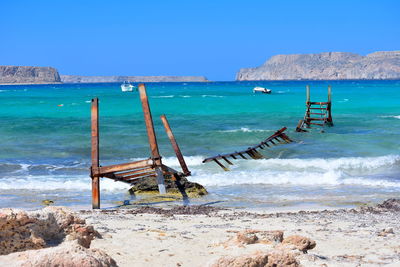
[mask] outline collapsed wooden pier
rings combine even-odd
[[[222,154],[204,159],[202,162],[205,163],[214,161],[218,165],[225,171],[229,171],[229,168],[225,167],[220,161],[224,160],[223,161],[230,165],[234,164],[230,161],[233,159],[261,159],[265,157],[256,150],[258,149],[262,149],[270,147],[276,145],[281,144],[285,144],[294,142],[283,132],[288,128],[284,127],[273,134],[257,145],[253,146],[241,151],[236,151],[232,153]]]
[[[317,126],[321,127],[328,126],[333,126],[333,123],[331,111],[331,85],[328,86],[328,98],[326,102],[310,102],[310,87],[308,84],[306,87],[306,111],[303,119],[299,121],[299,122],[296,128],[296,132],[306,132],[313,126]]]
[[[91,112],[91,152],[92,164],[90,170],[90,176],[92,180],[92,206],[94,210],[100,208],[100,178],[102,177],[126,183],[131,184],[138,179],[142,179],[152,177],[156,177],[160,194],[165,194],[166,190],[164,180],[167,175],[172,177],[172,179],[178,179],[181,177],[189,176],[190,172],[187,166],[165,115],[160,116],[175,153],[182,168],[183,172],[179,172],[163,164],[162,159],[160,155],[152,117],[149,104],[145,86],[144,84],[140,84],[138,88],[144,116],[151,153],[151,157],[143,160],[132,162],[106,166],[100,166],[99,136],[99,103],[98,98],[92,99]]]

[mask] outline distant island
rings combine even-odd
[[[61,83],[60,75],[56,69],[51,67],[43,67],[21,66],[0,66],[0,84],[48,84]]]
[[[0,66],[0,84],[48,84],[71,83],[108,83],[128,81],[131,82],[208,82],[207,78],[200,76],[89,76],[67,75],[60,75],[56,68],[50,67],[17,66]]]
[[[316,54],[305,54],[277,55],[272,57],[259,67],[251,68],[244,68],[240,69],[236,76],[236,80],[240,81],[263,80],[357,80],[361,79],[372,80],[400,79],[400,51],[384,51],[372,53],[364,56],[353,53],[339,52],[331,52]]]
[[[130,82],[208,82],[207,78],[203,76],[90,76],[68,75],[61,75],[61,81],[64,83],[109,83],[129,81]]]

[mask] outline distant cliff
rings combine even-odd
[[[207,78],[200,76],[89,76],[67,75],[61,75],[62,82],[67,83],[108,83],[129,81],[130,82],[208,82]]]
[[[59,83],[61,82],[60,77],[58,72],[55,68],[49,67],[42,67],[20,66],[0,66],[0,84],[19,84],[17,83],[26,84],[42,84]]]
[[[240,81],[243,80],[337,80],[360,79],[400,79],[400,51],[388,51],[386,52],[377,52],[362,56],[354,53],[336,52],[332,52],[316,54],[307,54],[277,55],[272,57],[259,67],[251,68],[242,68],[237,74],[236,79]]]

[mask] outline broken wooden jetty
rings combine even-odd
[[[144,116],[151,153],[151,157],[138,161],[113,165],[105,166],[100,166],[99,135],[99,117],[98,98],[92,99],[91,112],[91,154],[92,164],[90,170],[90,176],[92,180],[92,206],[94,210],[100,208],[100,178],[102,177],[126,183],[131,184],[138,179],[142,179],[152,177],[156,177],[160,194],[165,194],[166,192],[164,180],[164,176],[171,176],[172,179],[178,179],[181,177],[189,176],[190,172],[187,166],[165,115],[160,116],[175,153],[182,168],[183,172],[179,172],[163,164],[162,159],[160,155],[152,117],[149,104],[145,86],[144,84],[140,84],[138,88]]]
[[[331,111],[331,85],[328,86],[328,98],[326,102],[310,102],[310,87],[308,84],[306,87],[306,111],[303,119],[299,121],[299,122],[296,128],[296,132],[306,132],[313,126],[317,126],[321,127],[328,126],[333,126],[333,123]]]
[[[202,161],[204,163],[210,162],[214,162],[221,167],[224,171],[229,171],[229,168],[225,167],[220,161],[224,160],[223,161],[230,165],[234,165],[233,164],[230,159],[261,159],[265,157],[256,150],[258,149],[262,149],[276,145],[281,144],[285,144],[294,142],[283,132],[288,128],[284,127],[273,134],[257,145],[253,146],[241,151],[236,151],[232,153],[224,154],[211,157],[207,158]]]

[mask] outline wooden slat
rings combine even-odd
[[[168,121],[165,115],[162,115],[161,118],[162,121],[166,132],[170,140],[172,146],[174,150],[179,162],[183,172],[186,176],[189,176],[191,174],[187,166],[183,156],[179,147],[174,136]]]
[[[145,159],[147,160],[143,160],[134,162],[119,164],[114,165],[104,166],[98,168],[98,172],[94,175],[100,176],[103,174],[107,173],[111,173],[125,171],[133,169],[140,168],[152,167],[153,165],[153,160],[151,159]]]

